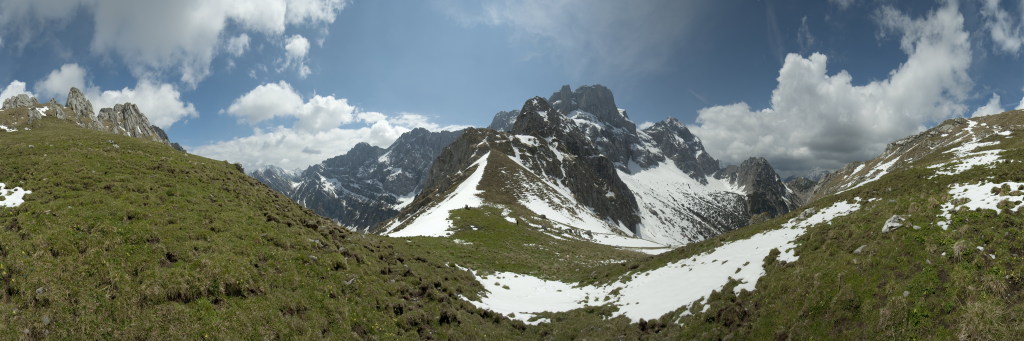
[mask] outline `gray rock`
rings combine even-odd
[[[866,247],[866,245],[861,245],[861,246],[854,250],[853,253],[855,254],[859,254],[863,252],[863,251]]]
[[[69,107],[72,111],[80,116],[90,118],[95,116],[91,102],[84,95],[78,88],[72,87],[69,92],[65,105],[65,107]]]
[[[888,219],[884,224],[882,228],[882,233],[887,233],[895,230],[899,228],[904,226],[905,222],[905,218],[899,215],[894,215]]]
[[[2,110],[5,110],[23,107],[31,107],[39,104],[37,99],[27,94],[19,94],[8,98],[4,100]]]
[[[511,111],[501,111],[496,114],[492,120],[491,124],[486,128],[504,132],[510,132],[519,114],[519,110],[513,110]]]
[[[123,135],[151,140],[170,144],[163,130],[150,124],[148,119],[139,109],[135,104],[130,103],[116,104],[113,108],[102,108],[96,116],[97,121],[101,124],[104,130]]]

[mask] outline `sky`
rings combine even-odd
[[[44,101],[52,97],[63,103],[70,86],[81,88],[97,109],[125,102],[135,102],[148,117],[192,153],[243,164],[247,170],[272,165],[296,170],[345,152],[360,141],[385,148],[403,133],[417,127],[437,130],[487,126],[495,112],[520,108],[528,97],[549,95],[564,85],[603,84],[613,91],[617,105],[641,126],[673,116],[688,125],[722,164],[736,164],[751,156],[765,156],[782,175],[802,174],[812,169],[834,169],[879,155],[887,143],[918,132],[949,118],[986,115],[1024,107],[1024,0],[912,1],[862,0],[797,1],[793,0],[740,1],[440,0],[410,1],[331,0],[0,0],[0,98],[28,92]]]

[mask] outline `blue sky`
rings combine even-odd
[[[1022,55],[1024,4],[1019,0],[978,0],[955,2],[842,0],[822,1],[674,1],[499,0],[469,1],[218,0],[214,1],[0,0],[0,88],[5,96],[24,91],[62,100],[70,86],[82,87],[97,107],[133,101],[158,125],[194,153],[258,168],[272,163],[292,170],[343,153],[360,141],[386,147],[403,132],[416,127],[439,129],[487,125],[496,111],[518,109],[529,96],[548,96],[562,85],[604,84],[613,90],[617,102],[638,124],[676,116],[702,138],[711,154],[729,164],[751,156],[766,156],[783,174],[796,174],[815,167],[830,169],[878,155],[889,141],[914,133],[947,118],[995,113],[1024,105],[1024,63]]]

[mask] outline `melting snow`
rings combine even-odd
[[[419,215],[414,217],[414,221],[401,230],[389,233],[392,237],[431,236],[438,237],[451,235],[452,224],[449,219],[450,211],[466,207],[476,207],[481,205],[482,201],[478,195],[481,191],[477,189],[487,164],[489,153],[479,158],[474,164],[476,167],[473,173],[464,181],[446,198],[435,206]],[[389,227],[389,231],[397,228],[401,221]]]
[[[1024,204],[1024,194],[1018,190],[1024,186],[1024,183],[1015,182],[987,183],[977,184],[957,184],[953,185],[949,192],[953,197],[950,201],[942,205],[942,213],[938,216],[944,219],[937,222],[937,225],[947,230],[952,219],[952,213],[963,207],[969,210],[984,209],[994,210],[998,213],[1002,213],[1002,210],[997,207],[1001,201],[1006,200],[1013,204],[1009,211],[1018,211]],[[1002,195],[993,193],[994,188],[1002,187],[1004,185],[1008,185],[1011,192],[1017,192],[1018,195],[1008,195],[1012,193],[1002,193]]]
[[[713,291],[719,290],[727,284],[730,278],[740,281],[735,290],[753,290],[758,279],[765,274],[762,261],[772,249],[780,249],[779,261],[792,262],[798,259],[793,250],[793,241],[804,232],[806,227],[822,223],[830,223],[831,219],[852,213],[861,207],[856,203],[839,202],[802,221],[794,219],[779,229],[759,233],[747,239],[726,243],[711,251],[680,260],[654,270],[635,273],[614,283],[601,286],[588,285],[582,286],[508,272],[499,272],[490,276],[475,275],[488,292],[479,302],[469,301],[476,306],[506,315],[513,314],[515,318],[534,325],[544,320],[527,321],[540,312],[562,312],[587,306],[595,306],[609,303],[619,308],[617,315],[623,315],[634,321],[641,319],[653,319],[707,297]]]
[[[712,205],[728,206],[728,202],[721,200],[742,195],[742,190],[732,185],[728,181],[711,177],[706,178],[707,184],[700,183],[668,161],[653,167],[631,173],[619,171],[618,175],[631,191],[636,194],[636,198],[641,214],[641,225],[638,229],[642,238],[668,244],[685,244],[703,239],[691,227],[698,218],[694,211],[721,211]]]
[[[32,191],[22,189],[21,187],[16,187],[12,189],[6,189],[4,183],[0,183],[0,207],[16,207],[24,203],[24,195],[32,193]]]
[[[17,131],[17,129],[11,128],[6,127],[8,126],[0,125],[0,130],[2,130],[8,132],[13,132]]]

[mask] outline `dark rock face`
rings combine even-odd
[[[611,91],[602,85],[582,86],[575,91],[570,92],[570,87],[566,85],[550,96],[549,101],[558,112],[574,121],[583,132],[589,143],[610,160],[619,170],[628,170],[629,161],[634,158],[635,150],[630,147],[640,143],[635,124],[629,120],[625,111],[617,108]]]
[[[696,179],[701,179],[712,175],[720,169],[719,162],[710,156],[704,148],[699,138],[692,134],[685,125],[674,118],[669,118],[643,130],[654,144],[663,154],[658,154],[639,152],[635,153],[638,157],[637,163],[642,167],[650,167],[668,158],[679,168]]]
[[[10,97],[4,100],[3,105],[1,110],[5,110],[17,108],[22,107],[31,107],[35,106],[39,104],[37,99],[27,94],[20,94],[15,96]]]
[[[510,132],[519,114],[519,110],[513,110],[511,111],[502,111],[497,113],[494,117],[491,123],[487,128],[490,129],[503,132]]]
[[[358,144],[345,154],[331,158],[310,167],[294,178],[290,178],[276,167],[259,170],[250,175],[319,214],[337,221],[344,225],[364,230],[398,214],[399,198],[413,196],[421,190],[427,180],[427,172],[442,149],[456,139],[462,132],[432,132],[419,128],[404,134],[386,149],[363,143]]]
[[[790,192],[766,159],[758,157],[753,157],[742,162],[740,166],[730,166],[724,169],[715,176],[727,178],[746,192],[747,198],[747,209],[751,216],[766,214],[771,217],[786,213],[799,205],[794,194]]]
[[[634,195],[617,175],[615,164],[589,142],[585,134],[569,119],[557,111],[552,110],[546,99],[535,97],[525,103],[511,133],[519,135],[530,135],[543,139],[552,138],[560,142],[559,146],[567,154],[575,156],[572,160],[563,160],[558,163],[553,161],[540,164],[533,171],[539,174],[547,174],[561,179],[579,202],[594,209],[601,217],[622,223],[633,231],[640,220],[636,213],[638,207]],[[559,174],[563,168],[567,174]],[[609,192],[614,194],[610,199]]]
[[[797,177],[786,182],[787,187],[791,189],[796,195],[800,204],[807,203],[817,186],[819,182],[803,177]]]

